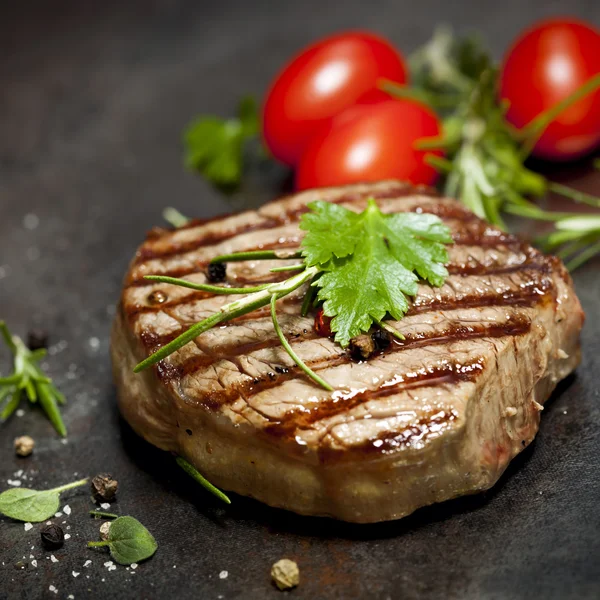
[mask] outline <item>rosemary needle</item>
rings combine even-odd
[[[285,337],[279,324],[276,313],[276,302],[278,298],[277,294],[272,294],[270,304],[273,323],[277,335],[281,343],[292,359],[305,374],[328,391],[333,391],[333,387],[324,380],[305,364],[295,352]]]

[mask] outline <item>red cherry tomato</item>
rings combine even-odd
[[[296,164],[313,132],[325,121],[356,102],[362,95],[376,87],[378,79],[385,78],[401,83],[406,82],[407,72],[403,58],[387,40],[368,32],[348,32],[323,39],[305,49],[288,63],[274,81],[266,97],[263,118],[263,134],[265,142],[274,156],[281,161],[290,165]]]
[[[503,63],[500,79],[500,97],[511,102],[506,118],[516,127],[521,128],[537,116],[571,94],[591,77],[600,73],[600,31],[583,22],[570,19],[555,19],[539,22],[522,34],[508,51]],[[533,154],[539,157],[554,160],[565,160],[581,157],[600,143],[600,91],[595,91],[562,112],[547,128],[535,146]]]
[[[375,104],[359,104],[346,110],[320,129],[311,140],[298,166],[296,177],[296,185],[298,190],[360,182],[393,179],[407,180],[416,184],[434,184],[438,173],[424,161],[425,151],[415,150],[415,144],[420,138],[438,136],[441,130],[439,120],[428,107],[414,101],[389,99]],[[443,153],[435,151],[438,156]]]

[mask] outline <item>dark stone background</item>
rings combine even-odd
[[[110,572],[102,565],[109,557],[84,547],[84,541],[96,538],[98,524],[88,519],[89,495],[81,490],[63,495],[74,512],[66,519],[71,537],[53,564],[40,548],[38,526],[26,533],[22,524],[0,519],[0,598],[172,598],[279,598],[269,579],[270,564],[284,556],[298,560],[303,583],[291,595],[296,598],[596,598],[600,596],[599,389],[600,280],[598,260],[577,273],[574,280],[589,318],[583,334],[584,361],[576,376],[564,385],[545,409],[537,442],[516,460],[502,480],[490,493],[428,508],[403,521],[364,527],[294,516],[236,496],[227,509],[180,474],[170,458],[136,438],[118,416],[108,357],[108,331],[124,268],[147,230],[161,221],[161,209],[170,203],[190,215],[206,217],[228,210],[228,204],[199,178],[183,171],[179,138],[184,124],[198,112],[230,114],[242,92],[260,93],[289,54],[315,37],[341,28],[368,27],[387,35],[408,52],[428,38],[436,22],[453,23],[460,31],[480,29],[498,58],[515,33],[535,18],[569,11],[600,24],[600,4],[596,0],[526,1],[302,1],[90,2],[3,3],[0,15],[0,314],[21,336],[33,325],[45,327],[60,350],[48,359],[49,371],[70,402],[63,412],[70,434],[64,446],[43,417],[29,408],[0,428],[0,490],[18,469],[25,469],[31,487],[52,486],[108,469],[122,485],[115,511],[140,517],[161,544],[155,557],[132,572],[122,567]],[[555,176],[600,193],[600,180],[583,166],[560,170]],[[19,460],[12,454],[13,437],[31,433],[38,445],[32,458]],[[39,216],[39,225],[31,231],[23,226],[25,214]],[[38,568],[14,569],[15,561],[37,559]],[[252,191],[235,199],[255,202],[268,196]]]

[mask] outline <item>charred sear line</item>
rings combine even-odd
[[[421,417],[404,428],[400,431],[387,431],[357,446],[353,446],[353,450],[362,454],[371,454],[382,455],[394,452],[401,448],[405,448],[424,441],[433,436],[439,436],[458,416],[455,411],[446,411],[442,410],[435,413],[430,413]],[[324,463],[330,461],[341,462],[354,460],[355,454],[349,454],[345,448],[338,448],[326,443],[320,447],[318,452],[320,461]],[[447,383],[442,380],[440,385]]]
[[[520,315],[515,315],[503,323],[472,326],[459,323],[451,323],[445,329],[417,334],[407,334],[405,341],[395,340],[386,349],[379,352],[376,357],[417,347],[448,344],[461,340],[481,338],[494,338],[523,335],[529,331],[531,324],[529,319]],[[302,376],[301,372],[296,368],[281,368],[274,365],[272,369],[267,375],[232,389],[208,393],[199,400],[202,405],[212,409],[216,409],[241,397],[248,399],[260,393],[280,386],[287,381]],[[398,389],[393,385],[349,396],[336,391],[329,399],[322,399],[317,409],[310,415],[317,415],[324,411],[322,416],[311,421],[293,425],[293,430],[323,418],[349,410],[362,402],[397,393]],[[443,367],[430,367],[400,377],[399,383],[413,386],[432,385],[431,380],[452,375],[456,381],[463,380],[475,375],[479,367],[473,367],[451,363]],[[180,379],[201,368],[205,368],[214,363],[216,359],[206,356],[197,356],[179,366],[157,371],[159,378],[166,382],[174,378]],[[246,344],[241,348],[232,347],[222,352],[220,358],[231,360],[243,355],[266,348],[278,346],[278,339],[272,339],[254,344]],[[318,372],[348,363],[352,360],[347,352],[331,358],[321,359],[306,362],[314,371]],[[276,426],[288,428],[288,420],[291,424],[296,420],[296,414],[292,411]],[[290,337],[290,342],[295,339],[297,343],[316,338],[314,332],[308,332],[302,337]],[[306,419],[306,414],[303,410],[297,418]],[[481,358],[472,364],[481,364]]]
[[[421,387],[429,387],[456,383],[462,381],[473,381],[484,369],[484,359],[480,357],[467,364],[451,362],[444,365],[423,368],[397,377],[392,381],[375,390],[346,391],[336,391],[330,397],[323,400],[312,410],[293,410],[286,413],[282,420],[267,425],[265,429],[267,433],[281,437],[293,437],[297,430],[309,428],[318,422],[351,410],[367,402],[394,395],[400,392]]]
[[[171,269],[160,273],[160,275],[175,277],[183,277],[205,271],[210,263],[210,260],[197,260],[193,267],[185,268]],[[265,243],[257,246],[246,248],[242,251],[247,252],[261,250],[294,250],[299,248],[297,240],[287,242],[275,242]],[[125,289],[129,287],[141,287],[150,286],[156,284],[141,277],[135,278],[130,277],[126,284]],[[231,281],[236,284],[237,278]]]
[[[259,230],[268,230],[280,226],[281,222],[277,220],[265,220],[264,222],[241,227],[234,230],[220,231],[213,231],[200,236],[199,238],[179,243],[173,242],[162,250],[154,250],[150,247],[142,246],[138,253],[134,264],[138,265],[153,259],[168,258],[196,250],[202,247],[211,246],[241,234],[248,233]]]
[[[268,230],[299,219],[308,209],[306,205],[291,211],[285,211],[277,218],[267,218],[262,222],[239,227],[233,230],[210,231],[194,239],[179,243],[174,242],[160,250],[154,250],[151,244],[142,246],[138,252],[134,264],[138,265],[153,259],[167,258],[176,256],[225,241],[241,234],[264,230]],[[438,196],[433,189],[425,187],[416,189],[406,185],[398,185],[379,192],[363,192],[356,194],[345,194],[329,200],[333,203],[340,204],[365,201],[369,198],[382,199],[391,199],[404,197],[418,193],[424,196],[433,197]],[[474,215],[468,211],[455,205],[441,203],[418,210],[424,212],[448,218],[459,218],[463,220],[473,221]],[[147,242],[155,242],[172,234],[173,230],[162,228],[155,228],[147,234]],[[195,219],[175,231],[178,231],[225,220],[232,215],[204,220]]]

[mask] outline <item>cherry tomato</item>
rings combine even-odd
[[[323,39],[305,49],[288,63],[274,81],[266,97],[263,116],[263,134],[265,142],[274,156],[281,161],[290,165],[296,164],[313,132],[325,121],[356,102],[362,95],[376,87],[378,79],[385,78],[400,83],[406,82],[407,72],[403,58],[387,40],[368,32],[348,32]]]
[[[518,128],[523,127],[535,117],[571,94],[591,77],[600,73],[600,31],[583,22],[571,19],[554,19],[540,22],[524,32],[509,50],[504,60],[500,77],[500,97],[511,102],[506,118]],[[596,90],[564,111],[547,128],[535,146],[533,154],[539,157],[554,160],[567,160],[579,157],[589,152],[600,142],[600,91]]]
[[[332,119],[313,136],[297,168],[296,185],[299,190],[359,182],[393,179],[407,180],[416,184],[434,184],[438,173],[424,161],[425,151],[415,150],[415,142],[424,137],[433,137],[440,134],[441,128],[436,115],[427,107],[415,101],[390,99],[373,104],[357,104]],[[437,150],[432,154],[442,155]]]

